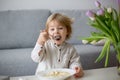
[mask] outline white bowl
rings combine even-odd
[[[65,79],[70,77],[74,75],[76,72],[75,70],[71,69],[61,68],[63,69],[53,69],[42,71],[37,73],[38,78],[41,80],[65,80]]]

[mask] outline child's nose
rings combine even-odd
[[[57,29],[55,29],[55,33],[58,33],[60,31]]]

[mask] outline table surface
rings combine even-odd
[[[104,68],[94,69],[88,70],[84,70],[85,75],[81,78],[77,79],[72,79],[74,78],[68,80],[120,80],[120,76],[118,76],[116,67],[110,67],[108,68]],[[40,80],[36,77],[38,76],[32,75],[28,76],[22,76],[14,77],[10,77],[10,80]]]
[[[10,77],[8,76],[1,76],[0,74],[0,80],[9,80]]]

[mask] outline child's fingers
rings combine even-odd
[[[75,78],[81,77],[80,76],[80,68],[78,67],[76,67],[74,68],[76,72],[74,76],[75,76]]]
[[[40,34],[47,35],[48,34],[46,30],[40,30]]]
[[[40,33],[44,32],[46,30],[40,30]]]
[[[79,73],[80,72],[80,68],[79,67],[75,67],[76,73]]]
[[[77,78],[81,77],[85,74],[81,71],[83,70],[79,67],[75,67],[76,73],[74,76]]]
[[[80,75],[76,73],[77,74],[74,74],[75,79],[76,78],[80,77]]]

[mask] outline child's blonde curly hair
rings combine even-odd
[[[71,37],[72,31],[72,23],[73,23],[72,19],[65,15],[59,13],[55,13],[50,16],[49,17],[47,20],[46,25],[46,29],[48,32],[49,24],[50,22],[54,20],[56,21],[63,26],[66,27],[68,35],[66,36],[66,40],[67,40]]]

